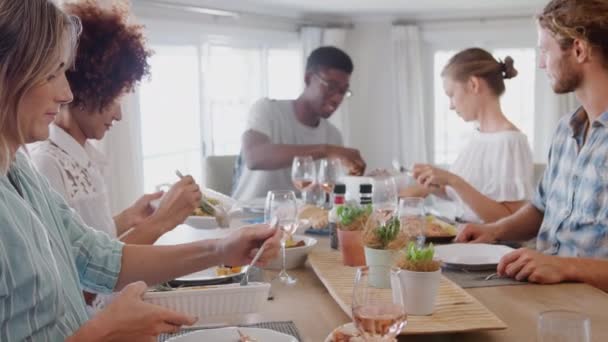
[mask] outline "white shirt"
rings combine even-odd
[[[87,225],[96,229],[102,231],[115,238],[117,234],[116,227],[109,206],[109,197],[103,175],[103,168],[106,163],[104,156],[87,141],[83,147],[70,135],[52,122],[50,126],[50,134],[48,140],[28,146],[33,162],[39,172],[47,178],[52,187],[64,197],[68,204],[78,212]]]
[[[269,137],[271,144],[309,145],[320,144],[343,145],[342,136],[336,127],[325,119],[321,119],[317,127],[309,127],[298,121],[294,110],[294,100],[272,100],[265,98],[257,101],[250,111],[247,123],[246,130],[254,130]],[[295,190],[291,180],[291,167],[274,170],[253,171],[247,168],[246,162],[242,162],[241,174],[232,196],[238,200],[246,200],[265,196],[269,190]]]
[[[532,154],[526,135],[517,131],[506,131],[491,133],[483,133],[476,131],[471,139],[462,151],[450,169],[451,172],[459,176],[484,195],[498,202],[506,202],[530,200],[533,192],[533,163]],[[472,209],[462,201],[453,188],[447,186],[446,190],[449,198],[458,203],[461,208],[461,218],[466,221],[475,222],[482,222]]]

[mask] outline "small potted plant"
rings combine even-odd
[[[407,238],[400,228],[400,220],[396,217],[391,217],[388,220],[379,213],[375,213],[370,217],[363,233],[363,240],[366,263],[369,266],[386,266],[378,269],[387,270],[393,265],[395,257],[399,249],[403,248],[407,242]],[[381,274],[370,274],[370,282],[375,286],[381,288],[390,288],[390,272],[385,272]]]
[[[362,233],[364,227],[372,211],[371,205],[362,206],[350,204],[337,208],[338,224],[338,234],[339,246],[342,253],[344,266],[361,266],[365,265],[365,256],[363,248]]]
[[[393,296],[393,301],[404,305],[408,314],[415,315],[429,315],[433,313],[436,299],[441,277],[441,265],[440,261],[434,259],[434,248],[432,244],[426,247],[420,247],[413,242],[410,242],[407,248],[396,258],[396,266],[391,273],[391,285]]]

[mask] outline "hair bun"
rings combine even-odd
[[[504,61],[505,62],[500,62],[502,74],[504,79],[510,79],[516,77],[518,74],[517,68],[516,70],[514,66],[514,61],[512,57],[508,56],[507,56]]]

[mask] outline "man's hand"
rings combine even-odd
[[[553,284],[563,282],[567,280],[567,269],[568,265],[566,259],[555,256],[546,255],[530,249],[521,248],[506,255],[502,258],[497,268],[497,273],[501,276],[507,276],[515,279],[519,281],[527,280],[531,282],[543,284]]]
[[[236,266],[249,264],[262,245],[266,246],[263,253],[258,260],[258,264],[263,265],[269,261],[277,257],[280,246],[281,231],[275,228],[271,228],[265,224],[260,224],[241,228],[225,238],[218,241],[218,245],[217,249],[220,257],[221,263],[225,265]]]
[[[467,243],[495,243],[497,240],[496,234],[498,228],[493,224],[464,224],[460,226],[460,231],[455,239],[456,242]]]
[[[331,158],[332,157],[340,159],[346,167],[350,175],[363,175],[365,171],[366,164],[361,155],[359,150],[355,149],[338,146],[332,145],[328,146],[327,157]]]

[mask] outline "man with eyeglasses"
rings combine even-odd
[[[275,100],[264,98],[255,103],[250,111],[246,130],[243,134],[241,153],[236,164],[236,186],[233,192],[233,197],[239,200],[246,200],[265,196],[268,190],[294,188],[291,181],[291,165],[294,156],[311,156],[315,159],[326,158],[339,158],[347,168],[350,174],[361,175],[365,170],[366,165],[358,150],[344,147],[341,134],[336,127],[327,120],[336,110],[345,98],[352,95],[349,86],[350,77],[354,67],[351,59],[346,53],[335,47],[325,46],[314,50],[308,58],[304,77],[305,88],[300,96],[294,100]]]

